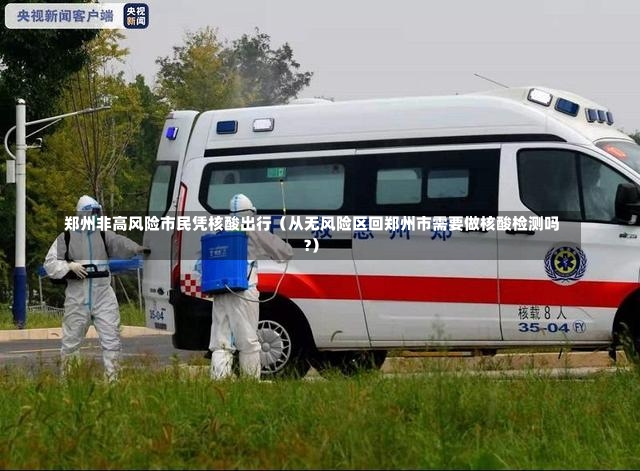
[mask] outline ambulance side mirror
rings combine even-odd
[[[634,216],[640,216],[640,191],[637,186],[631,183],[619,183],[616,193],[615,204],[615,209],[616,219],[628,224],[633,223]]]

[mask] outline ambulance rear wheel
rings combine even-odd
[[[266,379],[277,377],[300,378],[305,376],[311,367],[308,358],[308,352],[311,344],[310,333],[301,318],[302,314],[288,309],[281,309],[284,303],[273,300],[274,304],[270,301],[261,305],[260,316],[257,333],[261,348],[260,354],[261,360],[261,378]]]

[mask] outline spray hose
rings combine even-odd
[[[273,295],[266,299],[262,300],[256,300],[245,297],[230,289],[228,285],[225,285],[225,287],[229,292],[242,299],[250,302],[254,302],[261,303],[270,301],[276,297],[280,286],[286,274],[288,268],[289,260],[287,260],[283,271],[274,291]],[[285,200],[284,183],[283,179],[280,179],[280,183],[282,199],[283,213],[283,219],[286,215],[286,207]],[[285,229],[285,240],[288,245],[288,230],[285,223],[284,231]]]

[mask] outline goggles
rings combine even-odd
[[[100,215],[101,213],[101,209],[103,209],[99,206],[92,205],[88,205],[81,208],[81,211],[85,211],[89,212],[89,210],[92,215]]]

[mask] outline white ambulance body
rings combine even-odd
[[[640,254],[635,205],[640,201],[640,147],[614,127],[612,114],[602,106],[564,91],[527,87],[465,95],[342,102],[311,100],[280,106],[208,111],[174,111],[166,120],[150,194],[149,215],[168,218],[226,216],[231,195],[242,192],[252,199],[260,215],[283,215],[283,196],[286,203],[285,230],[295,216],[333,218],[430,218],[432,228],[404,228],[286,231],[276,225],[275,232],[294,246],[295,258],[286,266],[259,260],[259,288],[264,298],[271,297],[280,281],[275,299],[260,305],[263,373],[305,373],[310,365],[343,365],[368,360],[379,367],[389,349],[433,349],[488,351],[510,347],[556,346],[588,349],[614,346],[623,323],[638,337]],[[148,327],[171,330],[177,349],[208,350],[212,302],[200,291],[200,275],[194,267],[200,256],[200,237],[208,231],[200,229],[146,231],[144,243],[153,251],[145,263],[143,285]],[[485,226],[492,221],[527,220],[528,226]],[[320,245],[317,254],[308,248],[312,238]]]

